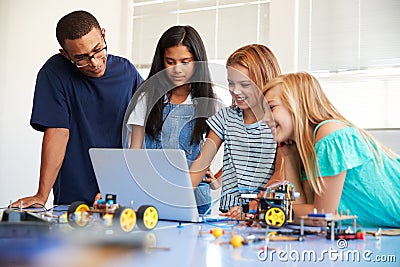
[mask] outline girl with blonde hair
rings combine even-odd
[[[270,80],[281,73],[278,61],[270,49],[263,45],[257,44],[252,44],[241,47],[230,55],[226,62],[227,70],[228,86],[232,97],[233,105],[221,110],[207,120],[210,130],[203,148],[199,156],[190,168],[192,183],[195,188],[202,181],[211,182],[212,188],[217,188],[222,185],[220,204],[219,210],[225,215],[234,218],[240,217],[241,211],[239,204],[240,189],[247,189],[251,190],[267,184],[273,175],[278,178],[278,174],[274,175],[274,171],[279,168],[280,157],[277,153],[277,144],[274,140],[270,126],[262,120],[265,111],[264,100],[261,90]],[[222,172],[222,177],[215,178],[212,174],[210,178],[203,178],[217,152],[224,141],[224,152]]]
[[[289,180],[302,180],[304,191],[309,192],[307,200],[308,204],[299,204],[294,206],[295,216],[305,215],[316,209],[320,212],[350,211],[351,214],[358,216],[358,223],[365,225],[396,227],[400,226],[400,212],[398,208],[400,203],[400,158],[378,142],[365,131],[357,127],[340,114],[326,96],[316,78],[307,73],[294,73],[280,76],[274,79],[264,88],[263,92],[270,106],[275,123],[275,140],[280,144],[283,157],[283,165],[286,174],[291,173]]]

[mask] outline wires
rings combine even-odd
[[[266,187],[264,192],[263,197],[266,198],[268,193],[269,193],[276,190],[275,189],[282,185],[283,186],[287,185],[287,189],[288,199],[293,200],[295,199],[295,189],[294,185],[290,182],[286,180],[282,181],[284,182],[277,182],[272,184],[267,187]]]

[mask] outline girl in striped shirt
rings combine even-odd
[[[233,106],[221,110],[209,118],[207,122],[211,129],[199,156],[190,168],[192,183],[195,188],[202,181],[210,182],[213,189],[218,188],[222,185],[220,204],[219,208],[223,215],[235,218],[241,215],[239,197],[243,189],[251,191],[261,186],[265,186],[270,180],[280,180],[279,173],[274,171],[280,169],[280,156],[277,152],[277,144],[274,139],[271,128],[263,120],[264,112],[269,109],[264,100],[261,90],[271,79],[282,74],[276,58],[270,49],[263,45],[253,44],[238,48],[227,60],[228,87],[232,96]],[[205,175],[216,153],[224,141],[224,151],[222,173],[222,177],[217,174],[208,178]]]

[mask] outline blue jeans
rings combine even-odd
[[[167,103],[163,110],[163,121],[164,121],[162,129],[156,139],[146,134],[145,137],[145,148],[152,149],[182,149],[185,153],[189,168],[194,160],[196,160],[201,150],[201,144],[195,143],[191,144],[191,138],[193,129],[196,121],[195,118],[195,113],[194,106],[189,104],[171,104]],[[201,182],[194,192],[199,214],[204,214],[210,206],[211,198],[209,184]]]

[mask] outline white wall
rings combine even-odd
[[[42,134],[33,130],[29,124],[36,74],[45,61],[52,55],[58,52],[59,46],[56,40],[55,33],[56,24],[59,18],[72,11],[82,9],[90,12],[97,17],[101,26],[106,29],[106,37],[110,53],[130,57],[130,50],[131,38],[126,33],[131,28],[129,22],[131,14],[129,0],[37,0],[33,1],[25,0],[0,0],[0,24],[2,29],[0,47],[1,55],[0,70],[0,208],[8,205],[10,200],[15,200],[22,196],[34,194],[37,188],[39,171]]]
[[[277,58],[283,73],[293,72],[297,71],[297,54],[298,50],[297,45],[297,28],[296,30],[297,16],[298,0],[280,0],[276,1],[271,1],[270,10],[270,38],[269,42],[271,50],[272,50]]]

